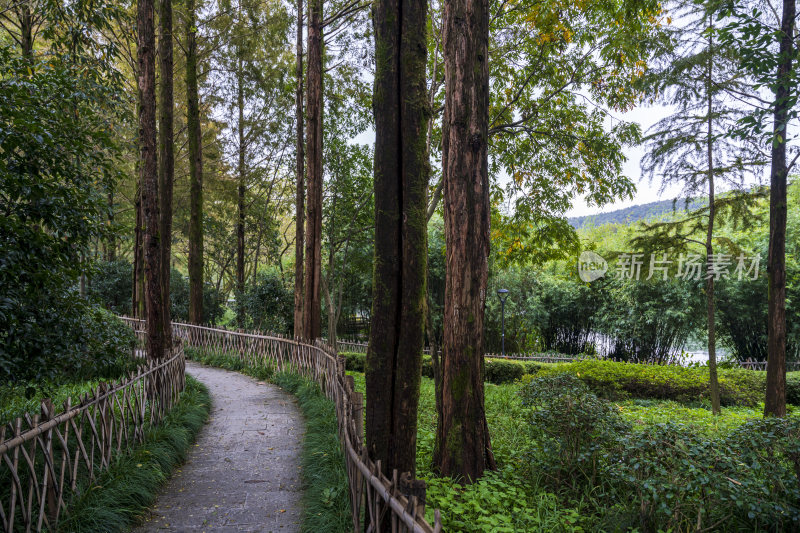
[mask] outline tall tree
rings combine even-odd
[[[323,134],[323,77],[322,34],[323,0],[309,0],[307,87],[306,123],[307,127],[307,208],[306,213],[303,321],[303,337],[307,339],[317,339],[321,333],[321,294],[320,290],[321,272],[322,208],[323,171],[322,162]]]
[[[642,161],[643,172],[652,179],[658,177],[664,188],[670,185],[681,185],[685,198],[708,197],[707,207],[689,212],[686,216],[650,225],[643,238],[634,239],[635,244],[659,252],[669,248],[682,250],[691,245],[703,246],[706,255],[708,268],[705,278],[708,363],[713,414],[720,414],[720,397],[717,373],[715,307],[715,282],[719,276],[715,269],[715,224],[731,217],[746,225],[751,216],[748,208],[756,198],[745,189],[749,180],[763,167],[763,156],[752,142],[726,138],[726,134],[743,115],[743,111],[730,103],[733,98],[753,92],[737,74],[736,49],[724,43],[714,42],[714,19],[718,16],[721,2],[676,3],[672,14],[678,24],[670,26],[668,42],[642,81],[646,95],[674,107],[676,112],[655,124],[645,139],[650,151]],[[718,198],[717,190],[721,184],[732,190],[727,194]],[[694,233],[706,233],[704,242],[694,238]]]
[[[376,136],[374,156],[375,246],[371,323],[366,372],[366,434],[368,451],[373,460],[380,460],[384,473],[389,474],[395,469],[415,475],[417,412],[423,344],[427,246],[427,161],[426,138],[429,113],[425,77],[427,51],[425,31],[427,0],[378,0],[374,9],[375,48],[376,64],[373,103]]]
[[[245,204],[246,182],[247,177],[245,160],[246,156],[244,112],[245,101],[244,94],[244,77],[241,44],[238,44],[236,52],[237,56],[236,81],[236,106],[238,114],[237,126],[238,144],[237,171],[237,208],[236,231],[236,280],[237,302],[237,318],[239,325],[243,325],[244,315],[244,309],[239,300],[244,292],[245,284],[245,234],[246,208]]]
[[[490,237],[490,212],[488,166],[489,78],[488,62],[489,0],[453,0],[445,4],[443,34],[446,95],[443,122],[443,165],[446,250],[446,279],[442,365],[442,394],[434,453],[434,466],[440,474],[472,482],[481,477],[486,469],[496,467],[491,447],[484,405],[483,331]]]
[[[158,45],[158,52],[160,67],[159,99],[160,109],[158,130],[159,140],[159,180],[160,218],[161,270],[162,298],[165,341],[168,350],[171,346],[170,299],[171,246],[172,236],[172,204],[174,177],[174,127],[173,120],[174,110],[173,81],[172,0],[159,0],[159,23],[160,29]]]
[[[304,270],[303,266],[304,238],[304,220],[305,188],[304,171],[305,157],[304,153],[303,88],[303,0],[297,0],[296,43],[296,81],[295,104],[296,149],[295,234],[295,265],[294,288],[294,337],[303,337],[303,303],[304,299],[303,284]]]
[[[153,0],[139,0],[138,7],[137,25],[139,117],[140,180],[142,185],[142,203],[145,228],[143,243],[147,333],[147,358],[158,360],[163,358],[165,352],[166,324],[162,302],[161,265],[162,249],[159,209],[159,188],[157,151],[155,81],[155,46],[154,5]]]
[[[186,74],[187,120],[190,181],[190,207],[188,269],[189,281],[189,321],[193,323],[201,323],[203,318],[203,176],[202,133],[201,128],[197,68],[198,53],[197,48],[197,36],[195,0],[186,0]]]
[[[775,96],[770,100],[758,96],[743,100],[751,105],[747,114],[728,135],[755,139],[769,147],[771,160],[770,179],[770,233],[767,257],[768,298],[767,346],[768,358],[765,406],[765,416],[786,416],[786,263],[785,259],[787,208],[787,176],[800,156],[797,152],[790,163],[787,157],[787,146],[795,138],[789,123],[797,120],[800,110],[797,105],[800,74],[796,66],[800,60],[800,49],[797,45],[796,0],[783,0],[777,6],[767,1],[765,14],[762,3],[727,2],[725,14],[729,15],[720,31],[721,40],[737,48],[741,72],[749,75],[755,90],[768,89]],[[771,117],[772,123],[771,131],[767,124]]]
[[[796,0],[783,0],[782,13],[778,36],[779,44],[773,113],[773,131],[771,148],[770,195],[770,236],[767,260],[768,282],[768,356],[765,408],[765,416],[786,416],[786,264],[785,259],[787,208],[787,179],[789,168],[787,157],[790,111],[797,99],[796,84],[797,79],[794,61],[799,52],[795,42]]]

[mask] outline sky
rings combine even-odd
[[[641,146],[625,148],[624,153],[627,159],[623,169],[624,174],[633,180],[637,189],[633,200],[620,200],[602,207],[588,206],[582,198],[575,199],[573,208],[566,213],[568,217],[575,217],[605,213],[632,206],[644,204],[661,200],[672,200],[681,196],[681,186],[672,186],[661,192],[661,183],[655,180],[651,183],[646,179],[640,179],[642,174],[640,166],[640,162],[645,153],[645,146]],[[639,124],[643,134],[653,125],[670,114],[671,108],[663,106],[639,106],[626,113],[615,114],[616,118],[629,122],[635,122]]]

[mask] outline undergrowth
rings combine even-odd
[[[70,504],[66,515],[59,525],[59,532],[114,532],[125,531],[138,520],[155,499],[158,489],[168,478],[175,467],[182,462],[209,414],[211,401],[206,387],[187,375],[186,388],[173,408],[159,426],[147,430],[144,442],[134,449],[132,453],[118,457],[110,467],[100,475],[92,486],[84,487]]]

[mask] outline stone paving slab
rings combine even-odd
[[[302,515],[300,469],[300,454],[304,429],[303,419],[294,397],[271,384],[257,381],[239,373],[208,367],[187,361],[187,371],[208,387],[213,403],[209,421],[201,431],[184,465],[177,469],[160,493],[155,504],[141,526],[135,529],[136,533],[177,532],[275,532],[299,532]]]

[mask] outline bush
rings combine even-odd
[[[562,373],[534,379],[520,391],[523,406],[529,408],[528,419],[534,444],[532,455],[535,470],[542,472],[551,485],[557,489],[569,488],[573,490],[587,483],[593,486],[600,470],[603,457],[609,448],[618,446],[621,435],[629,429],[616,408],[599,398],[577,377]]]
[[[705,401],[709,399],[708,371],[707,367],[696,367],[690,368],[671,365],[650,365],[623,363],[603,360],[588,359],[571,363],[561,364],[544,369],[539,373],[550,374],[568,373],[578,377],[600,396],[612,399],[630,397],[670,400],[686,403],[690,402]],[[765,373],[742,369],[719,369],[719,380],[721,401],[723,405],[738,405],[753,406],[763,400],[765,387]]]
[[[99,378],[116,378],[134,365],[131,355],[134,338],[132,330],[109,312],[98,306],[89,304],[73,292],[61,295],[54,295],[48,306],[36,310],[36,320],[28,323],[23,330],[11,330],[0,333],[0,384],[25,385],[37,389],[47,388],[52,384]]]
[[[133,274],[132,264],[124,259],[114,261],[101,261],[96,263],[94,271],[89,278],[88,295],[116,315],[130,315],[132,306]]]
[[[293,325],[294,295],[283,283],[280,276],[277,272],[259,272],[255,284],[247,286],[242,294],[237,295],[237,307],[247,316],[243,326],[260,331],[272,332],[280,334],[289,334]]]
[[[189,283],[188,278],[183,276],[178,270],[172,268],[170,280],[170,310],[172,320],[177,321],[188,322],[189,318]],[[214,324],[224,314],[225,308],[225,304],[223,296],[217,292],[214,286],[209,283],[204,283],[203,290],[203,313],[202,322],[205,324]]]
[[[523,375],[537,372],[540,366],[535,363],[529,362],[486,358],[485,363],[485,371],[484,380],[491,383],[498,384],[510,383],[521,379]],[[365,372],[366,358],[366,354],[351,352],[340,352],[339,355],[344,356],[346,360],[345,365],[347,371],[361,372]],[[422,375],[433,379],[434,376],[431,356],[423,355],[422,364]]]
[[[717,527],[723,523],[725,530],[795,530],[800,522],[800,418],[758,419],[747,422],[724,439],[710,440],[690,427],[675,423],[658,424],[628,435],[624,452],[613,465],[611,479],[620,482],[618,497],[630,502],[633,519],[642,530],[686,531]]]

